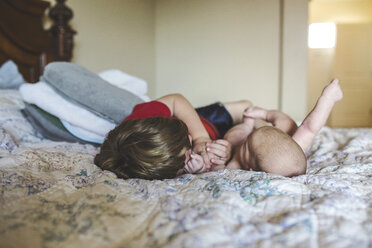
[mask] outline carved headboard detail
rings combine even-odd
[[[72,57],[73,41],[73,36],[76,32],[68,24],[73,15],[71,10],[65,4],[65,0],[57,0],[57,4],[51,8],[49,3],[41,0],[0,0],[0,64],[10,59],[14,61],[27,82],[37,82],[47,63],[54,61],[70,61]],[[52,27],[48,30],[44,30],[43,26],[43,22],[47,8],[49,8],[49,15],[53,22]]]
[[[67,24],[73,16],[72,10],[65,5],[65,0],[57,0],[57,4],[50,10],[49,15],[54,22],[53,26],[49,30],[52,36],[53,40],[54,49],[54,53],[56,57],[56,60],[61,61],[70,61],[72,57],[73,43],[73,36],[76,32]]]

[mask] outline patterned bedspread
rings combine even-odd
[[[50,141],[41,138],[24,118],[18,110],[24,106],[17,92],[10,90],[0,90],[0,247],[197,247],[372,247],[372,129],[337,129],[323,128],[308,155],[308,170],[306,175],[290,178],[259,172],[239,171],[223,171],[194,175],[184,175],[172,180],[155,181],[118,179],[111,173],[100,169],[93,164],[93,158],[98,149],[92,146]]]

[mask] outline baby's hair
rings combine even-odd
[[[258,129],[251,133],[247,140],[250,151],[252,151],[253,163],[256,168],[252,168],[255,170],[260,170],[271,173],[287,176],[292,176],[304,174],[306,171],[306,156],[301,148],[289,135],[274,127],[266,126]]]
[[[178,170],[184,168],[185,156],[186,150],[192,148],[188,136],[188,129],[185,123],[178,119],[163,117],[151,117],[149,118],[129,120],[123,122],[109,133],[101,147],[100,152],[94,159],[94,163],[102,169],[112,171],[120,178],[164,179],[176,177]]]

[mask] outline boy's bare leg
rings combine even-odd
[[[311,112],[307,116],[292,137],[300,146],[305,153],[310,147],[312,142],[316,135],[319,131],[325,124],[333,107],[336,102],[342,99],[343,95],[338,79],[333,79],[330,84],[325,87],[315,106]]]

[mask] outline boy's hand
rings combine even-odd
[[[188,160],[186,164],[184,170],[188,172],[188,173],[195,174],[196,174],[208,171],[207,170],[202,157],[201,155],[191,153],[189,161]]]
[[[210,160],[209,155],[207,152],[207,143],[210,143],[212,139],[208,138],[198,138],[194,140],[193,141],[193,146],[192,151],[197,154],[200,155],[203,159],[204,164],[207,170],[208,170],[211,168],[211,164]]]
[[[232,151],[232,146],[230,142],[226,140],[222,139],[217,140],[211,142],[213,143],[208,143],[207,146],[207,150],[210,160],[213,165],[213,166],[218,165],[224,165],[230,160]]]

